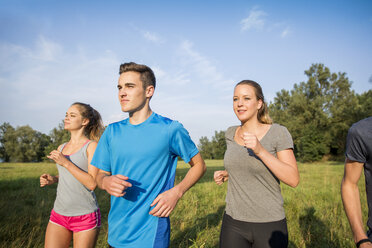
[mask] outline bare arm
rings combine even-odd
[[[276,157],[267,151],[261,144],[255,135],[248,133],[244,133],[243,139],[246,147],[252,149],[253,151],[262,161],[279,180],[292,187],[296,187],[299,183],[300,178],[295,157],[292,149],[288,149],[278,152]]]
[[[346,159],[344,173],[344,175],[341,186],[341,194],[344,207],[345,211],[351,227],[354,237],[354,241],[357,242],[362,239],[368,238],[366,235],[363,227],[361,206],[359,193],[358,182],[362,173],[363,167],[363,163],[353,161]],[[372,247],[372,243],[364,243],[359,247]]]
[[[87,188],[90,190],[94,190],[95,189],[97,185],[95,180],[96,174],[97,176],[98,169],[90,164],[94,154],[97,144],[97,142],[91,142],[88,147],[87,149],[88,167],[88,172],[83,171],[83,170],[78,167],[73,163],[66,158],[65,158],[63,154],[59,151],[60,149],[52,151],[49,156],[46,156],[49,158],[54,160],[55,162],[64,167],[81,183]]]
[[[148,213],[158,217],[168,217],[175,207],[178,201],[188,189],[192,187],[204,174],[206,170],[206,165],[199,152],[191,159],[189,163],[191,167],[182,181],[171,189],[164,192],[158,195],[151,205],[151,207],[156,206]]]

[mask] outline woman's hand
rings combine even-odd
[[[61,152],[57,150],[53,150],[47,157],[50,159],[54,160],[56,163],[62,166],[66,167],[66,165],[67,165],[69,161]]]
[[[53,176],[52,176],[49,174],[42,174],[40,177],[40,187],[45,187],[43,186],[51,185],[57,182],[57,178]]]
[[[226,181],[228,180],[228,176],[229,176],[227,171],[225,170],[221,171],[215,171],[214,174],[214,181],[215,181],[217,185],[221,185],[222,184]]]
[[[241,134],[242,141],[243,139],[244,145],[245,147],[250,149],[258,156],[260,152],[261,152],[263,148],[261,144],[257,138],[256,135],[252,134],[253,133],[244,132],[242,136]]]

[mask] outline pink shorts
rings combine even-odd
[[[50,219],[49,221],[53,223],[64,227],[69,230],[73,232],[87,231],[93,229],[97,227],[100,227],[101,223],[100,209],[96,209],[98,210],[94,212],[89,214],[78,216],[64,216],[57,213],[53,210],[51,212]]]

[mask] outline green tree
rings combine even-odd
[[[203,159],[213,159],[212,144],[206,136],[204,136],[200,138],[198,148]]]
[[[277,93],[273,103],[269,105],[270,114],[274,121],[287,127],[291,133],[295,144],[295,153],[298,159],[302,161],[313,161],[318,160],[327,154],[332,153],[336,155],[342,154],[344,150],[347,131],[351,124],[356,121],[356,116],[358,116],[358,99],[354,91],[351,90],[351,84],[345,73],[331,73],[329,69],[322,64],[314,64],[304,73],[308,78],[307,82],[303,82],[294,85],[293,89],[290,91],[283,90]]]
[[[8,162],[10,161],[10,157],[8,153],[6,151],[4,144],[6,141],[6,133],[13,132],[14,132],[14,129],[9,123],[5,122],[0,126],[0,159],[4,162]]]
[[[357,113],[359,114],[356,119],[359,120],[372,116],[372,90],[370,90],[368,91],[363,93],[357,96],[360,109],[361,110]]]
[[[224,154],[226,150],[225,132],[223,131],[215,131],[215,135],[212,138],[212,143],[211,141],[212,147],[213,160],[214,159],[222,159],[224,158]]]
[[[32,129],[30,126],[26,125],[27,126],[21,126],[14,129],[9,129],[4,135],[5,140],[4,145],[5,150],[9,157],[11,162],[36,162],[41,161],[43,156],[45,147],[49,144],[50,141],[48,136]]]
[[[223,131],[215,131],[215,135],[212,137],[211,141],[206,137],[204,136],[200,138],[198,147],[201,154],[204,159],[223,159],[226,148],[225,132]]]

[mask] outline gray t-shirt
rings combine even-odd
[[[227,146],[224,158],[224,165],[229,174],[228,187],[226,199],[226,213],[236,220],[248,222],[263,223],[276,221],[284,219],[285,215],[279,180],[273,174],[259,158],[255,156],[252,150],[238,144],[234,140],[235,133],[238,126],[229,127],[225,134]],[[293,149],[293,143],[291,135],[285,127],[274,123],[260,141],[261,144],[267,151],[275,156],[277,152],[288,149]]]
[[[58,164],[57,165],[59,175],[59,179],[57,189],[57,196],[54,205],[54,211],[60,215],[69,216],[78,216],[88,214],[94,212],[98,209],[98,205],[94,191],[92,191],[87,188],[82,184],[64,167]],[[90,142],[87,142],[80,150],[66,157],[74,164],[82,170],[86,172],[88,171],[88,162],[86,150]],[[61,150],[63,150],[65,144],[63,144]]]
[[[346,143],[346,149],[345,156],[350,160],[359,162],[364,164],[365,183],[366,187],[366,191],[368,206],[368,220],[367,224],[370,230],[372,230],[372,117],[371,117],[358,121],[352,125],[348,132]]]

